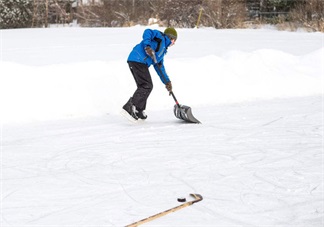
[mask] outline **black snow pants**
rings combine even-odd
[[[147,100],[153,88],[153,84],[151,76],[147,65],[141,63],[128,61],[128,64],[137,86],[137,88],[133,95],[132,99],[133,105],[135,105],[138,111],[142,111],[146,109],[146,106]]]

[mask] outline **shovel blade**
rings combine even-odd
[[[174,113],[176,117],[187,122],[192,123],[202,123],[198,120],[193,116],[191,108],[187,106],[183,105],[175,105],[174,108]]]

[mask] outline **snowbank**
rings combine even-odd
[[[126,63],[128,53],[134,44],[140,40],[143,27],[135,27],[126,29],[35,29],[2,31],[3,46],[1,66],[1,117],[3,122],[41,120],[119,113],[121,107],[133,93],[135,85]],[[200,106],[283,97],[309,96],[323,94],[323,76],[324,48],[320,46],[320,42],[313,42],[313,46],[306,40],[300,40],[306,35],[316,41],[320,40],[320,34],[278,32],[273,30],[256,31],[252,30],[240,30],[220,31],[212,29],[179,29],[180,37],[178,43],[170,49],[165,61],[168,73],[173,83],[174,91],[180,103],[192,106]],[[173,100],[169,97],[152,67],[150,68],[155,87],[150,98],[147,111],[166,109],[173,106]],[[259,48],[260,40],[265,40],[269,48]],[[295,50],[290,54],[292,48],[301,48],[298,55]],[[93,54],[100,56],[97,61]],[[217,49],[212,48],[214,41]],[[250,47],[246,49],[248,39]],[[199,35],[207,38],[198,39]],[[222,50],[222,42],[226,45]],[[234,48],[227,48],[230,44]],[[104,55],[107,60],[102,60]],[[36,40],[32,40],[33,34]]]

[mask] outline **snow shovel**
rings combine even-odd
[[[193,115],[190,107],[189,106],[181,105],[180,105],[175,96],[173,92],[171,91],[170,93],[176,103],[174,107],[174,113],[176,117],[187,122],[192,123],[201,123],[200,121],[196,119]],[[161,75],[165,76],[164,75],[160,67],[161,67],[157,62],[154,51],[153,53],[153,60],[157,67]]]
[[[192,111],[190,107],[185,105],[180,105],[175,96],[173,92],[171,90],[170,94],[171,94],[173,98],[176,103],[174,106],[174,113],[176,117],[190,123],[201,123],[200,121],[193,116]]]

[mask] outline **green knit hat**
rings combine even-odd
[[[164,34],[168,36],[170,39],[175,39],[176,41],[177,37],[177,32],[174,28],[170,27],[169,27],[165,29]]]

